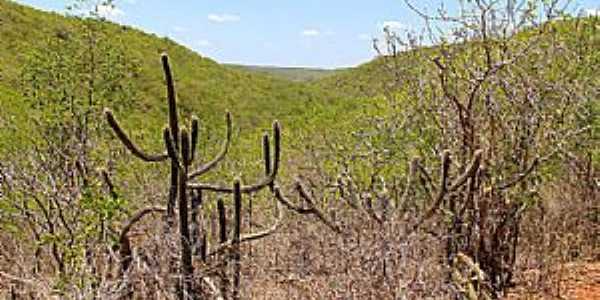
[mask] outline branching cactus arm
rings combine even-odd
[[[113,115],[112,111],[106,108],[104,112],[106,119],[109,125],[122,143],[129,151],[137,157],[144,161],[151,162],[158,162],[165,161],[168,157],[167,153],[159,154],[147,154],[134,144],[121,127],[118,122]]]
[[[221,236],[221,242],[211,253],[218,253],[225,249],[233,250],[231,258],[224,257],[225,265],[230,258],[233,262],[233,299],[239,298],[240,274],[240,243],[260,239],[273,234],[280,226],[284,216],[279,207],[279,203],[287,203],[290,208],[295,207],[288,201],[280,201],[275,203],[278,216],[274,224],[266,230],[241,236],[241,202],[242,194],[254,193],[268,187],[272,192],[279,191],[279,198],[283,198],[275,183],[279,170],[281,154],[281,131],[278,121],[273,122],[273,150],[267,134],[263,138],[263,148],[265,176],[255,184],[243,186],[239,180],[235,181],[233,186],[220,186],[201,183],[189,183],[191,179],[198,177],[214,169],[225,157],[229,150],[232,134],[232,115],[227,111],[225,135],[220,152],[211,160],[202,165],[194,171],[189,171],[194,161],[198,159],[197,150],[199,139],[199,120],[193,116],[190,126],[190,131],[180,126],[176,104],[176,93],[168,57],[162,54],[161,59],[167,91],[168,113],[168,124],[163,131],[164,153],[156,155],[147,154],[132,142],[109,110],[105,111],[106,118],[110,126],[127,149],[140,159],[150,162],[170,161],[170,186],[166,208],[155,208],[147,209],[133,216],[132,220],[125,226],[120,238],[123,274],[132,261],[130,243],[127,233],[133,224],[144,216],[157,211],[166,212],[166,234],[175,230],[176,211],[178,207],[179,231],[181,243],[179,262],[173,260],[169,272],[182,276],[175,285],[179,300],[195,293],[194,270],[192,259],[190,228],[188,217],[188,194],[192,189],[200,193],[204,190],[233,195],[235,205],[234,236],[227,241],[226,231],[225,210],[222,200],[218,202]],[[323,214],[318,211],[306,192],[298,184],[298,191],[312,207],[304,212],[314,214],[334,230],[337,228],[325,219]],[[220,271],[221,283],[221,295],[226,296],[229,283],[225,269]]]
[[[180,162],[180,160],[179,156],[175,147],[175,140],[177,139],[173,139],[172,135],[169,128],[165,127],[163,131],[163,137],[165,145],[168,155],[171,160],[177,167],[177,169],[182,169],[183,167]]]
[[[218,163],[224,159],[229,149],[231,141],[232,131],[232,120],[231,113],[227,111],[226,116],[226,130],[225,139],[221,147],[221,150],[217,156],[212,160],[202,166],[195,171],[191,172],[188,176],[190,180],[202,175],[208,172],[218,165]],[[196,144],[194,142],[192,149],[194,149]]]
[[[240,191],[245,194],[257,192],[266,187],[274,183],[279,170],[281,142],[281,136],[279,123],[277,121],[273,123],[274,141],[274,150],[273,168],[268,176],[267,176],[257,183],[252,185],[244,185],[240,187]],[[189,183],[187,188],[194,189],[231,194],[235,191],[231,187],[208,184],[200,183]]]

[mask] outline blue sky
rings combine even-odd
[[[199,0],[117,0],[115,9],[106,9],[102,12],[111,20],[163,36],[167,36],[206,56],[221,62],[261,65],[302,66],[329,68],[353,66],[370,60],[375,54],[371,46],[371,38],[378,36],[384,24],[399,28],[421,28],[421,21],[405,4],[402,0]],[[65,6],[75,1],[59,0],[19,0],[18,2],[48,10],[64,11]],[[599,0],[578,0],[570,6],[575,10],[586,10],[597,12],[600,5]],[[412,0],[421,7],[428,7],[430,12],[442,2],[451,10],[457,1],[424,1]]]

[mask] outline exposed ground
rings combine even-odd
[[[535,284],[539,279],[539,271],[532,270],[524,274],[525,277],[518,285],[506,298],[507,300],[526,299],[562,299],[585,300],[593,300],[600,299],[600,262],[592,262],[588,263],[577,263],[567,264],[558,268],[554,274],[560,283],[553,287],[545,289],[536,288]]]

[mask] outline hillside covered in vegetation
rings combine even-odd
[[[600,18],[569,17],[544,1],[530,1],[527,6],[514,7],[505,2],[467,1],[466,12],[452,19],[440,11],[426,20],[448,21],[458,27],[430,44],[385,30],[381,56],[366,64],[338,70],[243,66],[222,64],[167,39],[97,17],[64,16],[0,0],[0,297],[43,299],[51,298],[250,299],[500,299],[516,289],[516,294],[569,297],[571,288],[563,289],[565,270],[597,270],[600,187]]]
[[[167,38],[163,38],[128,27],[105,22],[91,21],[103,46],[117,51],[131,68],[127,78],[130,89],[135,91],[124,114],[125,119],[139,120],[144,117],[144,126],[148,132],[158,132],[166,121],[159,118],[165,107],[165,92],[159,58],[161,53],[168,53],[173,63],[179,102],[186,112],[193,112],[209,126],[217,125],[226,110],[231,110],[238,126],[245,132],[267,125],[273,119],[280,119],[287,126],[294,126],[318,115],[325,114],[330,110],[347,109],[346,104],[332,93],[305,85],[275,78],[263,74],[225,66],[175,43]],[[0,97],[3,108],[3,119],[10,115],[19,118],[28,110],[21,98],[27,63],[33,63],[31,58],[42,53],[57,40],[67,43],[84,43],[85,28],[80,18],[67,17],[54,13],[43,12],[8,1],[2,0],[0,4],[0,86],[5,92]],[[286,122],[297,120],[301,122]]]

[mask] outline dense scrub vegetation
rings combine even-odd
[[[416,10],[429,27],[424,36],[387,31],[375,47],[381,56],[369,63],[306,82],[294,82],[219,64],[166,40],[96,18],[67,17],[41,12],[6,1],[0,2],[0,295],[18,298],[47,298],[53,295],[68,298],[376,298],[497,299],[518,283],[546,297],[562,296],[560,270],[566,263],[598,261],[600,130],[599,112],[600,22],[597,18],[573,18],[563,14],[557,3],[535,2],[517,8],[486,1],[470,1],[458,17],[450,17],[442,11],[432,17]],[[451,34],[436,36],[431,28],[445,23]],[[276,118],[272,133],[262,133]]]

